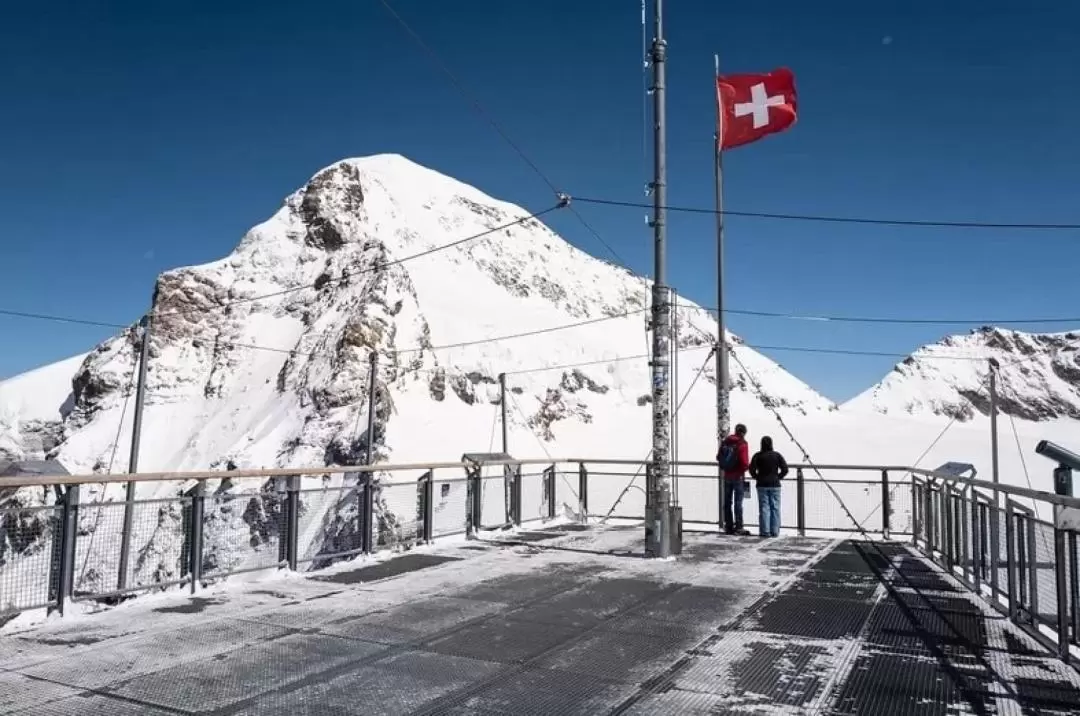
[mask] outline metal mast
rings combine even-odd
[[[663,0],[654,0],[654,38],[651,46],[650,57],[653,72],[654,178],[651,185],[654,201],[652,224],[654,231],[654,267],[651,377],[652,381],[652,452],[647,489],[645,540],[646,557],[667,557],[671,554],[670,503],[671,442],[670,355],[671,310],[666,282],[666,105],[666,43],[663,30]]]

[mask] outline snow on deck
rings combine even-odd
[[[391,559],[353,561],[321,572],[256,581],[230,580],[192,597],[178,593],[140,598],[99,614],[81,615],[0,637],[0,709],[11,714],[244,714],[303,716],[307,714],[683,714],[818,713],[841,714],[1019,713],[1018,703],[1042,713],[1066,713],[1080,696],[1080,677],[944,575],[901,545],[786,537],[771,539],[688,535],[683,555],[672,561],[643,560],[641,527],[580,528],[567,526],[415,550]]]

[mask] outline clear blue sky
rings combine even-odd
[[[127,323],[145,311],[158,271],[219,258],[318,168],[348,156],[395,151],[537,211],[553,203],[548,189],[469,106],[376,0],[146,3],[43,0],[10,4],[0,25],[0,204],[3,268],[0,307]],[[801,117],[792,131],[731,152],[725,159],[727,207],[735,210],[1012,222],[1079,221],[1077,121],[1080,111],[1080,5],[1059,0],[762,2],[669,1],[670,203],[711,207],[712,54],[730,71],[758,71],[786,64],[797,74]],[[643,153],[640,9],[637,0],[548,3],[499,0],[396,0],[399,11],[458,74],[541,168],[571,194],[638,200],[651,168]],[[990,319],[1076,313],[1080,235],[828,225],[731,218],[728,223],[729,307],[783,312]],[[964,327],[848,325],[733,316],[732,328],[753,343],[904,352]],[[0,317],[0,377],[88,349],[111,331]],[[670,226],[670,283],[702,304],[714,304],[713,217],[673,214]],[[771,356],[833,399],[848,398],[890,370],[893,359],[773,352]],[[580,211],[636,270],[650,271],[651,251],[643,210],[578,205]],[[607,252],[567,213],[551,219],[565,238],[602,257]]]

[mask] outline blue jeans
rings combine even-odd
[[[726,532],[730,532],[743,529],[744,480],[740,479],[724,479],[724,527]]]
[[[759,536],[779,536],[780,522],[780,487],[757,487],[759,510]]]

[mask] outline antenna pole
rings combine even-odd
[[[666,164],[666,44],[663,25],[663,0],[654,0],[654,35],[650,55],[653,73],[654,175],[652,186],[654,209],[652,220],[654,239],[653,325],[651,370],[652,384],[652,452],[647,490],[645,537],[645,552],[647,557],[666,558],[672,553],[672,539],[670,500],[671,446],[670,361],[671,309],[666,277],[666,207],[667,203]]]

